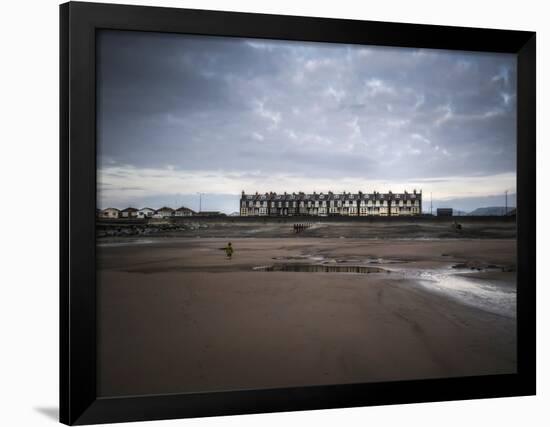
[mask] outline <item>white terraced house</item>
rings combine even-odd
[[[369,193],[343,193],[339,194],[331,192],[306,194],[301,192],[277,194],[272,192],[263,194],[246,194],[242,192],[240,202],[240,216],[416,216],[422,213],[422,192],[413,190],[413,192],[393,193],[394,192],[382,193],[377,192]]]

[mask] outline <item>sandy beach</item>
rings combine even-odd
[[[388,241],[346,238],[251,238],[231,239],[236,252],[230,261],[220,249],[228,242],[225,238],[146,238],[101,242],[98,247],[98,338],[99,396],[112,396],[278,387],[511,373],[516,371],[515,271],[514,264],[516,248],[514,239],[392,240]],[[319,271],[269,271],[272,266],[318,266]],[[363,267],[363,273],[345,272],[348,267]]]

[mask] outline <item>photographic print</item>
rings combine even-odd
[[[97,30],[97,209],[96,213],[97,281],[97,388],[99,397],[257,389],[512,374],[517,372],[516,341],[516,54],[511,54],[110,30]]]

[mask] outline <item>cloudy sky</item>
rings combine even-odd
[[[516,63],[514,55],[349,45],[311,43],[114,31],[101,31],[98,42],[98,207],[187,206],[198,210],[199,193],[203,193],[203,210],[237,211],[240,192],[347,191],[397,191],[422,189],[426,201],[432,192],[435,206],[449,206],[464,210],[504,204],[504,190],[510,191],[509,203],[514,203],[516,172]]]

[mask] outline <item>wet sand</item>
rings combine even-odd
[[[479,268],[474,270],[475,278],[509,290],[514,288],[515,240],[379,240],[324,238],[262,238],[232,239],[236,255],[229,261],[221,249],[228,241],[216,238],[167,238],[157,237],[132,243],[127,239],[98,247],[98,339],[99,395],[110,396],[245,389],[512,373],[516,370],[516,330],[514,315],[497,314],[420,285],[421,280],[407,271],[451,271],[453,265],[461,263]],[[282,263],[376,266],[370,274],[273,271],[254,271],[253,267],[268,266]],[[472,274],[457,269],[456,274]]]

